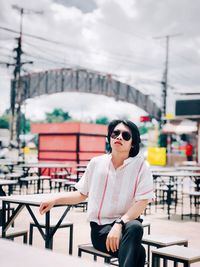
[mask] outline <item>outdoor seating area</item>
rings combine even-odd
[[[170,167],[170,169],[162,167],[158,168],[153,168],[152,166],[152,170],[154,181],[155,195],[155,210],[161,209],[165,210],[168,216],[168,219],[170,219],[172,214],[180,214],[183,221],[185,216],[190,216],[191,221],[193,219],[198,222],[199,216],[199,195],[200,187],[199,189],[200,177],[200,167],[198,166],[183,167],[177,166],[175,167]]]
[[[1,231],[1,236],[11,239],[15,239],[15,242],[28,243],[33,246],[53,249],[75,257],[84,255],[89,261],[98,261],[113,265],[118,265],[117,259],[112,257],[108,254],[98,251],[92,247],[90,239],[90,230],[86,218],[87,201],[75,206],[55,207],[51,213],[42,218],[39,214],[38,209],[42,200],[56,194],[63,193],[66,191],[75,190],[73,186],[78,181],[86,168],[74,164],[58,163],[39,163],[17,164],[9,162],[4,165],[1,160],[1,175],[0,186],[4,196],[2,199],[1,222],[2,226]],[[196,166],[156,167],[152,167],[152,171],[154,179],[155,197],[155,201],[149,205],[143,217],[145,219],[143,223],[144,231],[142,242],[146,250],[146,265],[156,267],[160,258],[164,259],[160,266],[165,266],[167,260],[187,264],[195,262],[194,267],[199,265],[197,258],[190,257],[184,260],[176,254],[176,249],[173,254],[164,248],[180,245],[177,253],[181,251],[184,253],[184,247],[189,246],[188,253],[199,246],[199,239],[197,238],[199,230],[199,190],[200,166]],[[54,211],[57,219],[54,218]],[[50,176],[45,174],[50,172]],[[19,229],[21,225],[24,229]],[[25,215],[28,211],[29,216]],[[38,231],[34,231],[35,227]],[[92,254],[93,258],[89,255]]]
[[[79,164],[67,163],[47,162],[39,163],[17,164],[14,162],[1,161],[0,164],[1,169],[0,184],[0,191],[3,187],[7,195],[16,194],[29,194],[53,192],[61,192],[64,188],[67,192],[70,186],[73,186],[81,177],[85,169],[86,165],[81,164],[81,168],[79,168]]]
[[[87,1],[51,0],[34,0],[31,4],[27,1],[9,0],[1,0],[0,5],[0,42],[0,190],[0,252],[1,258],[0,267],[56,267],[72,266],[80,267],[116,266],[123,267],[200,267],[200,104],[199,73],[200,51],[199,47],[200,1],[147,1],[91,0]]]

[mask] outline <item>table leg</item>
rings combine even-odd
[[[46,234],[45,237],[45,248],[52,249],[52,244],[53,236],[51,236],[50,220],[50,211],[48,211],[45,215],[45,225],[46,225],[45,230]]]

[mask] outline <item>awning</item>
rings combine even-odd
[[[197,122],[189,120],[183,120],[181,121],[172,121],[165,124],[162,129],[162,133],[179,134],[187,134],[195,132],[197,132]]]

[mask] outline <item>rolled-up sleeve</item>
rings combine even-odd
[[[94,160],[91,160],[87,166],[86,170],[80,180],[75,184],[75,188],[81,193],[88,196],[91,182],[92,171],[94,163]]]
[[[136,186],[135,199],[136,201],[141,200],[148,199],[150,203],[151,202],[154,200],[154,196],[153,179],[152,174],[149,167],[148,163],[145,161],[142,168],[140,173],[138,177],[137,185]]]

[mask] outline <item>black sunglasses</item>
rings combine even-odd
[[[114,130],[111,135],[111,138],[115,139],[121,134],[123,139],[126,141],[128,141],[132,138],[131,134],[127,131]]]

